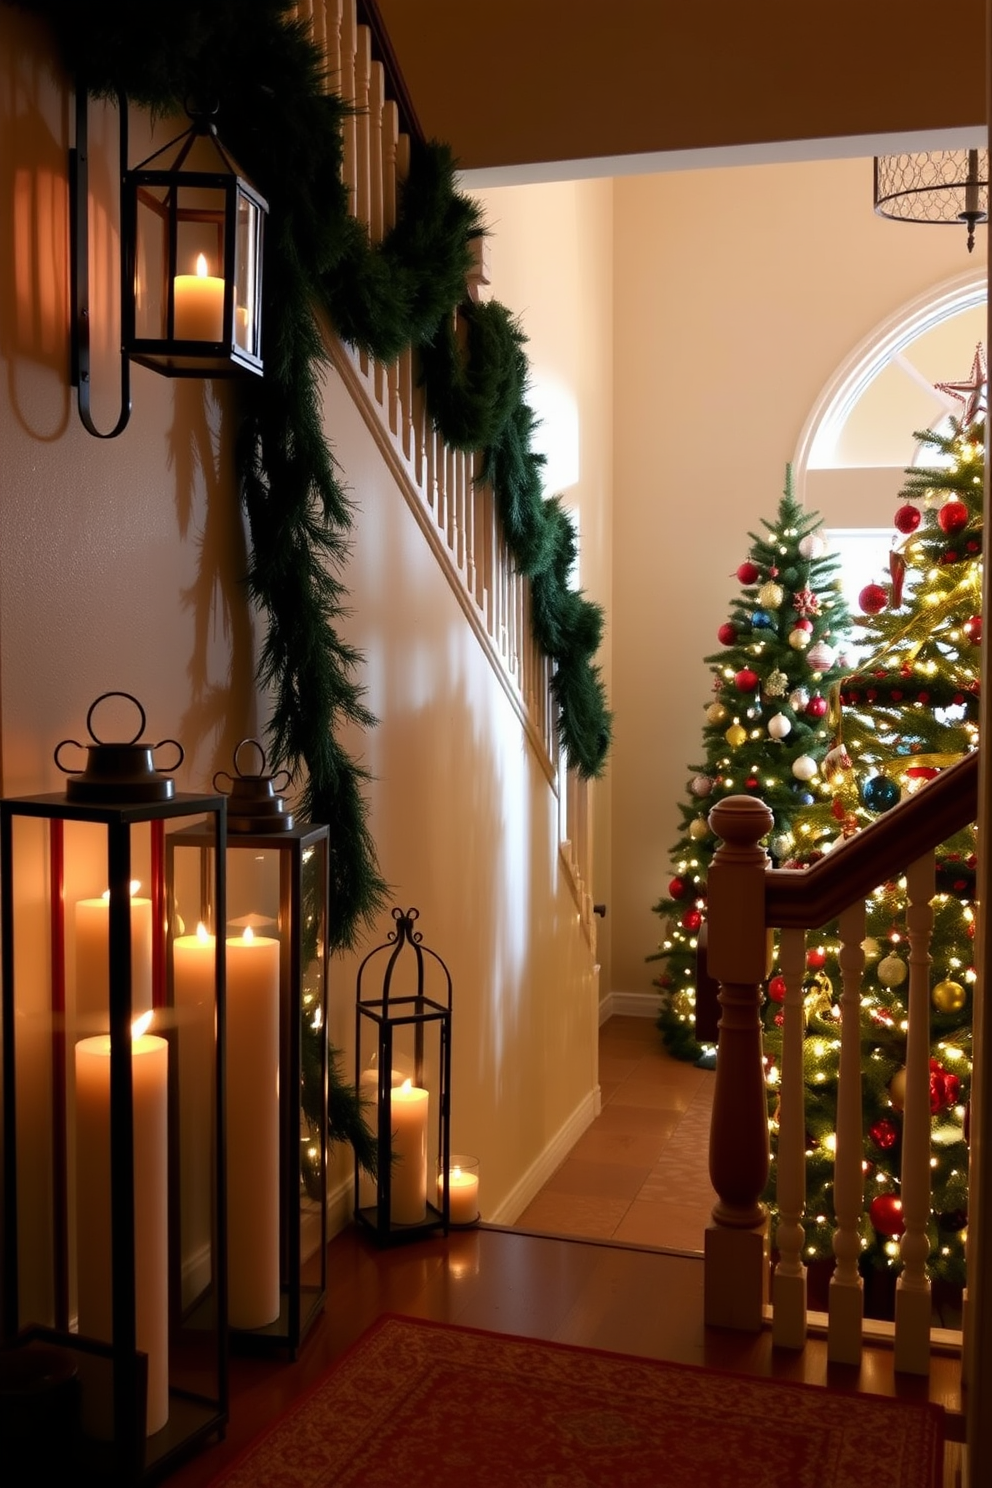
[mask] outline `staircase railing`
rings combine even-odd
[[[748,796],[729,796],[710,812],[710,824],[721,842],[708,873],[708,970],[719,983],[721,1012],[710,1146],[710,1177],[718,1198],[705,1240],[705,1315],[707,1324],[758,1331],[769,1319],[769,1219],[762,1198],[769,1175],[769,1128],[760,1011],[773,931],[779,932],[779,966],[786,983],[778,1114],[776,1250],[778,1257],[771,1283],[771,1325],[775,1344],[795,1350],[805,1345],[808,1321],[803,1219],[805,1199],[805,1112],[803,1066],[805,934],[839,919],[842,983],[834,1190],[834,1269],[829,1288],[828,1358],[835,1363],[859,1363],[864,1331],[859,1229],[864,1206],[860,1016],[866,897],[880,884],[905,876],[908,897],[909,987],[901,1185],[904,1232],[900,1241],[894,1329],[894,1369],[909,1374],[928,1374],[931,1354],[931,1289],[927,1268],[930,1203],[929,954],[936,847],[977,818],[978,752],[966,757],[807,870],[773,870],[760,843],[773,823],[764,803]]]
[[[492,489],[478,479],[477,455],[450,449],[434,429],[417,376],[413,351],[407,350],[393,364],[383,367],[328,333],[329,355],[364,419],[493,668],[551,785],[561,796],[569,835],[563,842],[563,858],[586,934],[595,943],[590,885],[581,875],[588,871],[591,849],[588,801],[589,783],[567,775],[559,761],[550,687],[552,664],[532,640],[530,582],[516,570],[499,526]],[[422,139],[416,114],[374,0],[298,0],[295,9],[327,57],[327,85],[355,108],[344,124],[343,173],[353,214],[367,225],[372,243],[378,243],[395,222],[399,192],[408,171],[412,141]],[[466,290],[471,297],[483,297],[488,283],[481,238],[476,265]]]

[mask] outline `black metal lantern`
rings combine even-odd
[[[267,203],[248,182],[220,143],[212,119],[196,113],[190,129],[125,175],[122,216],[126,252],[123,336],[124,350],[132,360],[169,376],[215,377],[262,371],[261,342],[262,235]]]
[[[396,929],[360,963],[357,979],[356,1012],[356,1081],[361,1097],[374,1102],[376,1115],[377,1177],[374,1191],[355,1160],[356,1220],[385,1245],[420,1238],[439,1229],[448,1234],[449,1220],[451,978],[443,959],[423,944],[421,933],[414,928],[420,911],[393,909]],[[365,990],[362,983],[372,960],[387,955],[380,988]]]
[[[190,1050],[173,997],[166,842],[175,822],[206,819],[218,848],[211,896],[224,907],[225,799],[176,793],[171,775],[154,766],[156,752],[172,745],[177,768],[184,754],[176,741],[140,742],[146,715],[128,693],[106,693],[93,703],[86,718],[91,744],[62,741],[55,762],[69,775],[66,792],[0,800],[4,1157],[3,1335],[10,1348],[54,1346],[70,1358],[79,1380],[79,1419],[70,1434],[81,1480],[133,1483],[160,1474],[223,1426],[227,1416],[223,1129],[224,942],[217,943],[209,968],[209,1032],[196,1073],[202,1088],[201,1121],[185,1147],[179,1141],[179,1095]],[[181,1241],[188,1166],[209,1175],[209,1200],[193,1292],[186,1283]],[[101,739],[94,730],[94,710],[119,713],[121,698],[141,714],[138,732],[123,743]],[[85,768],[74,774],[62,758],[71,747],[85,752]]]
[[[324,1305],[326,1293],[327,1105],[327,1010],[329,877],[327,825],[296,824],[281,795],[282,778],[267,776],[265,754],[257,740],[245,739],[234,750],[234,776],[219,771],[213,784],[227,796],[227,1179],[229,1316],[232,1344],[289,1349],[291,1357]],[[178,912],[185,923],[184,953],[195,964],[197,948],[192,921],[210,914],[210,903],[197,901],[201,886],[210,884],[214,840],[200,828],[192,827],[169,837]],[[249,773],[239,763],[246,748],[258,751],[258,771]]]
[[[95,437],[113,438],[125,429],[131,411],[129,362],[134,361],[170,377],[213,378],[262,373],[262,286],[263,232],[268,206],[226,151],[208,114],[190,112],[192,127],[134,168],[128,166],[128,103],[119,93],[121,218],[120,235],[121,411],[112,430],[98,430],[91,416],[91,360],[90,356],[88,98],[82,82],[76,92],[76,143],[70,154],[72,337],[72,384],[77,388],[80,419]]]

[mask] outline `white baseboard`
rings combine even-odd
[[[519,1181],[495,1211],[484,1215],[486,1221],[495,1225],[511,1226],[564,1160],[571,1149],[601,1111],[601,1093],[598,1084],[574,1111],[536,1161]]]
[[[660,1007],[660,999],[657,993],[649,992],[626,992],[614,991],[607,994],[599,1003],[599,1022],[601,1027],[611,1016],[620,1015],[657,1019]]]

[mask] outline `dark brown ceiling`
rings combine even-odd
[[[962,0],[946,9],[930,0],[599,0],[376,0],[425,135],[449,143],[464,170],[734,146],[974,128],[985,121],[985,0]]]

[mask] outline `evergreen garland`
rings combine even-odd
[[[543,501],[542,458],[531,449],[535,418],[525,401],[527,366],[522,333],[502,306],[461,306],[468,323],[468,358],[461,366],[452,327],[453,313],[463,300],[473,238],[482,231],[475,205],[454,190],[454,162],[443,144],[414,145],[395,226],[377,246],[349,213],[341,172],[341,128],[349,107],[324,87],[324,58],[285,0],[182,0],[136,6],[129,0],[6,0],[51,22],[64,63],[94,96],[125,95],[158,114],[180,111],[187,98],[217,99],[224,143],[269,202],[264,283],[264,378],[246,382],[238,447],[239,479],[251,537],[249,591],[268,621],[259,677],[276,698],[269,729],[272,758],[295,775],[307,771],[302,813],[331,824],[331,940],[336,948],[353,945],[361,921],[369,924],[386,899],[361,789],[368,777],[336,740],[341,724],[374,725],[355,674],[362,657],[336,633],[346,597],[340,576],[348,551],[352,511],[322,429],[320,383],[327,360],[317,316],[323,311],[342,338],[385,363],[410,344],[420,352],[428,410],[442,436],[458,448],[482,450],[482,478],[491,481],[510,551],[532,584],[535,639],[557,665],[552,685],[567,762],[589,778],[602,772],[612,730],[601,678],[592,660],[602,635],[602,611],[569,588],[575,533],[558,500]]]

